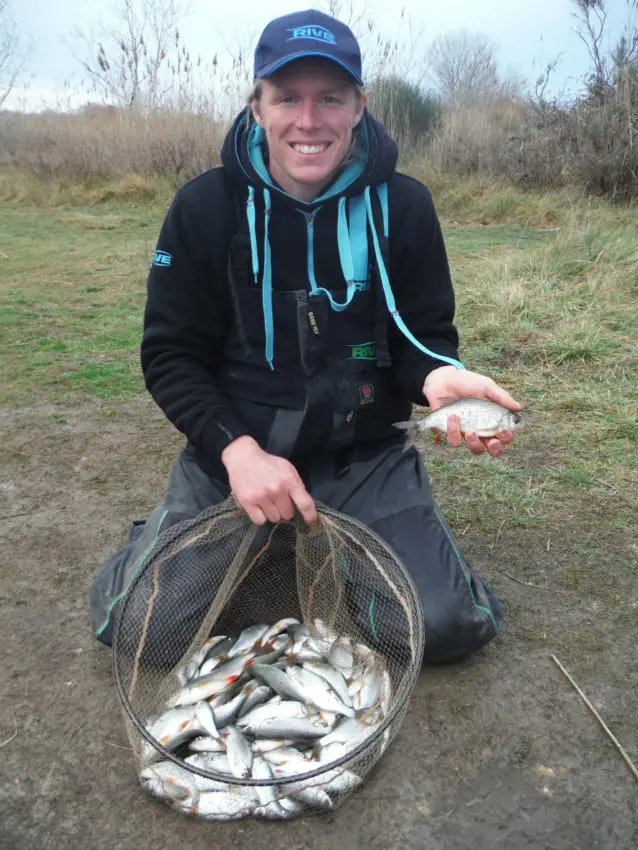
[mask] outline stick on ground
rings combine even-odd
[[[601,716],[571,676],[559,661],[555,655],[551,655],[553,660],[568,679],[580,695],[589,709],[590,709],[605,731],[611,739],[628,765],[635,778],[638,779],[638,770],[633,763],[621,745],[605,723]]]

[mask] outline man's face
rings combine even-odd
[[[265,131],[269,152],[269,169],[272,177],[287,193],[301,200],[310,201],[317,197],[332,178],[349,149],[353,129],[361,118],[365,104],[365,98],[358,98],[354,84],[347,74],[329,60],[302,59],[292,62],[262,82],[262,96],[260,101],[251,103],[255,120]]]

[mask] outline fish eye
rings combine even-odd
[[[513,424],[517,425],[521,423],[522,419],[522,415],[518,413],[514,413],[513,415],[512,413],[512,418]]]

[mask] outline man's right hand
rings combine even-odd
[[[314,501],[306,489],[296,469],[288,460],[265,452],[252,437],[245,435],[235,439],[222,452],[221,459],[228,473],[230,487],[236,500],[255,524],[261,525],[268,521],[275,523],[281,520],[292,520],[296,508],[298,508],[305,521],[310,524],[318,520]]]

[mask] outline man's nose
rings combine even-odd
[[[299,129],[308,130],[316,128],[320,121],[318,108],[315,102],[311,99],[305,99],[299,105],[297,120],[297,125]]]

